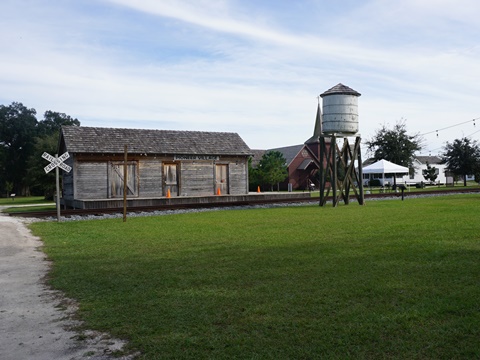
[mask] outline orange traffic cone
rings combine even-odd
[[[219,187],[217,190],[217,194],[216,192],[217,195],[221,195],[221,191]]]
[[[261,186],[258,186],[257,191],[257,193],[260,193],[261,192],[260,187]]]
[[[171,197],[171,194],[170,189],[167,189],[167,192],[166,197],[169,198]]]

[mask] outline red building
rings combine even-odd
[[[256,166],[265,152],[272,151],[277,151],[283,154],[285,158],[288,171],[288,176],[284,182],[280,183],[280,190],[287,190],[290,183],[292,190],[307,190],[311,189],[311,185],[318,189],[319,181],[318,177],[320,148],[319,138],[322,133],[322,117],[320,105],[318,105],[313,135],[302,144],[265,150],[254,150],[253,166]]]

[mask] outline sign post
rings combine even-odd
[[[51,163],[44,168],[45,172],[48,173],[55,168],[56,172],[56,199],[57,217],[57,221],[60,222],[60,196],[59,175],[59,168],[67,172],[67,173],[71,171],[71,167],[63,162],[70,157],[67,151],[62,155],[59,158],[57,153],[55,157],[45,152],[42,154],[42,158],[46,159]]]

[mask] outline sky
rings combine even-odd
[[[383,126],[390,128],[403,121],[410,135],[421,134],[424,140],[421,155],[438,155],[446,143],[465,136],[480,141],[480,2],[476,0],[343,0],[115,0],[2,0],[0,6],[0,106],[18,102],[36,110],[39,122],[47,110],[61,112],[78,119],[82,126],[233,132],[238,133],[251,149],[268,149],[301,144],[313,135],[319,95],[339,83],[358,91],[359,131],[364,145]]]

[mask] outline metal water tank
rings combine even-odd
[[[335,133],[351,135],[358,133],[358,98],[362,94],[340,83],[321,94],[323,102],[323,108],[322,131],[325,134],[331,134]]]

